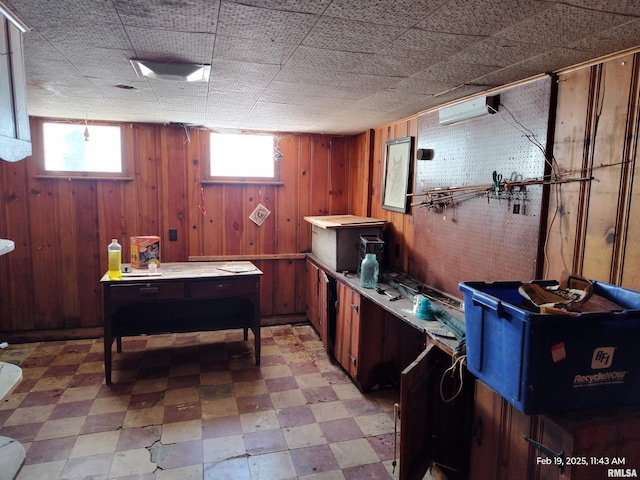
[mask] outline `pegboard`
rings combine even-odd
[[[483,190],[475,197],[459,197],[447,207],[414,206],[412,211],[414,219],[414,256],[413,274],[424,282],[456,297],[462,296],[456,287],[460,281],[530,280],[535,277],[537,266],[543,186],[526,186],[526,193],[517,191],[511,197],[503,191],[499,200],[492,192],[488,197]],[[418,121],[417,148],[433,149],[433,160],[416,162],[413,191],[418,193],[439,188],[450,188],[491,185],[493,170],[502,175],[504,179],[539,179],[545,174],[545,153],[548,128],[552,77],[548,77],[500,91],[499,113],[488,115],[454,125],[439,125],[437,111],[421,115]],[[418,202],[426,197],[414,196],[412,202]]]

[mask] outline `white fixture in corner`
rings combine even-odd
[[[500,95],[483,96],[442,108],[438,111],[439,117],[439,123],[442,125],[449,125],[475,118],[488,114],[492,114],[497,112],[500,101]]]
[[[0,256],[10,252],[14,250],[15,248],[15,244],[12,240],[4,239],[0,239]]]

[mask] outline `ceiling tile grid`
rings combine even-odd
[[[214,54],[214,58],[226,60],[254,63],[264,63],[282,65],[293,53],[296,49],[295,45],[282,42],[272,41],[265,42],[261,40],[253,39],[240,39],[236,37],[229,37],[221,35],[217,35],[215,41]]]
[[[190,33],[159,30],[137,27],[127,27],[126,31],[137,59],[151,59],[157,61],[209,64],[213,56],[214,34],[206,33]]]
[[[634,0],[159,0],[3,0],[32,29],[24,34],[29,114],[61,118],[180,123],[227,129],[252,128],[327,133],[357,133],[478,92],[545,72],[554,71],[640,45],[640,2]],[[210,83],[187,83],[137,77],[128,60],[132,58],[158,61],[203,63],[212,65]]]
[[[299,44],[316,22],[319,17],[310,14],[258,8],[224,1],[220,10],[219,24],[216,33],[226,36],[247,39],[259,40],[265,42],[279,42],[293,44]]]
[[[332,50],[375,53],[402,34],[406,29],[392,26],[380,25],[323,16],[304,39],[303,45],[307,46]]]
[[[217,20],[219,9],[219,1],[196,0],[178,0],[153,2],[136,0],[115,0],[114,2],[117,13],[123,24],[127,26],[134,26],[169,31],[211,33],[215,33],[217,25]]]
[[[416,20],[432,14],[448,2],[445,0],[410,0],[382,1],[354,0],[337,0],[330,3],[325,12],[325,16],[359,21],[377,25],[389,25],[407,28],[415,24]]]

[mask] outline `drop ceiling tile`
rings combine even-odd
[[[185,97],[191,97],[205,99],[210,86],[208,82],[176,82],[167,80],[149,79],[148,81],[151,88],[160,99],[171,97],[177,97],[178,102]]]
[[[258,87],[263,87],[273,80],[280,69],[280,65],[275,65],[245,62],[239,62],[216,59],[212,62],[211,77],[210,83],[213,90],[217,89],[217,84],[223,82],[234,82],[243,85]],[[227,84],[230,88],[233,84]]]
[[[591,52],[591,58],[595,56],[604,56],[612,52],[616,52],[632,48],[640,44],[640,19],[636,19],[579,41],[572,45],[571,47],[578,50]]]
[[[205,114],[202,112],[192,112],[187,110],[183,111],[164,110],[163,112],[165,115],[167,123],[175,123],[191,125],[203,125],[205,120]]]
[[[347,90],[347,89],[359,92],[370,90],[374,90],[375,91],[387,88],[397,83],[400,79],[397,77],[378,75],[372,75],[352,73],[348,73],[342,75],[330,84],[332,85]]]
[[[207,108],[227,108],[250,109],[260,96],[263,90],[264,89],[258,89],[246,88],[242,90],[226,90],[222,93],[210,92],[207,98]]]
[[[451,33],[485,37],[490,36],[501,29],[523,20],[553,7],[553,3],[534,0],[451,0],[443,7],[434,12],[415,26],[419,29],[437,33],[447,32]]]
[[[230,2],[236,3],[269,9],[286,11],[304,13],[309,13],[318,15],[322,13],[331,2],[333,0],[230,0]]]
[[[214,50],[214,57],[217,59],[255,63],[268,63],[281,65],[284,64],[294,51],[297,46],[281,42],[266,42],[262,40],[252,39],[239,39],[235,37],[230,37],[219,35],[216,38]]]
[[[275,42],[297,44],[301,42],[316,22],[318,17],[311,14],[287,11],[271,10],[233,3],[223,2],[221,8],[217,33],[225,36],[260,40],[266,42]]]
[[[229,108],[219,107],[208,105],[206,111],[206,123],[214,122],[242,122],[251,109]]]
[[[133,86],[135,89],[127,89],[119,88],[111,82],[105,81],[100,82],[94,80],[93,82],[104,97],[109,98],[123,102],[128,101],[136,102],[140,101],[147,102],[157,102],[157,97],[154,91],[144,81],[131,83],[129,86]]]
[[[24,36],[29,112],[84,119],[88,112],[106,118],[134,121],[133,114],[163,123],[178,118],[181,123],[200,124],[205,108],[208,123],[221,111],[218,123],[229,129],[239,128],[256,102],[287,105],[271,108],[268,116],[272,126],[316,131],[364,129],[405,116],[416,109],[450,101],[488,87],[640,45],[640,3],[636,0],[573,0],[569,2],[534,0],[258,0],[164,0],[150,3],[142,0],[5,0],[33,29]],[[135,56],[214,64],[210,83],[198,85],[161,84],[136,77],[127,60]],[[192,108],[198,116],[188,121],[185,102],[199,102]],[[367,105],[347,121],[345,116],[357,102]],[[267,129],[266,119],[255,117],[251,123]],[[136,90],[116,89],[117,84],[131,84]],[[410,104],[403,99],[415,94]],[[141,107],[150,111],[134,112]]]
[[[375,55],[368,60],[355,67],[352,71],[356,73],[375,75],[380,75],[396,77],[408,77],[423,70],[433,63],[431,59],[423,57],[416,57],[412,58],[381,55]]]
[[[539,73],[544,71],[553,72],[585,62],[593,59],[594,53],[587,50],[580,49],[558,48],[538,56],[533,57],[517,65],[517,67],[529,71],[533,71]]]
[[[364,92],[358,92],[354,89],[340,89],[332,86],[320,85],[306,84],[290,82],[273,81],[263,95],[263,98],[283,98],[287,95],[291,96],[293,103],[305,103],[305,97],[332,97],[346,100],[370,93],[370,91]]]
[[[344,74],[343,72],[327,70],[323,71],[316,70],[315,68],[303,67],[294,67],[287,64],[280,70],[274,78],[276,81],[283,82],[303,84],[324,85],[331,85],[337,83],[342,78]]]
[[[360,110],[387,111],[396,109],[403,105],[415,105],[416,102],[422,100],[422,96],[400,90],[384,90],[376,93],[356,103],[353,107]]]
[[[495,69],[494,67],[468,63],[457,63],[446,61],[442,61],[432,65],[420,72],[413,75],[414,78],[421,79],[424,84],[435,83],[433,84],[442,83],[457,85],[475,81],[473,80],[489,73]]]
[[[325,11],[326,16],[365,22],[381,25],[391,25],[405,27],[413,26],[420,19],[426,17],[435,12],[449,0],[398,0],[389,2],[379,1],[373,2],[365,0],[334,0]]]
[[[158,102],[154,101],[147,101],[143,99],[115,99],[110,99],[110,100],[114,106],[124,113],[128,115],[135,114],[139,114],[142,112],[150,113],[158,110]]]
[[[311,69],[315,72],[336,71],[350,71],[355,67],[365,61],[373,57],[373,54],[367,53],[326,49],[316,48],[301,45],[295,51],[291,57],[287,61],[287,68],[307,68]]]
[[[199,99],[186,97],[160,97],[157,103],[163,111],[191,111],[195,113],[204,113],[206,109],[206,104]]]
[[[34,18],[33,16],[42,14],[43,10],[46,10],[46,16],[59,18],[67,20],[71,23],[81,21],[95,23],[116,23],[117,14],[112,1],[95,1],[89,2],[82,0],[48,1],[44,2],[31,0],[4,0],[8,7],[13,11],[24,21]],[[68,25],[65,23],[61,23],[58,19],[58,23],[64,28]]]
[[[36,63],[42,60],[65,60],[63,54],[43,37],[39,32],[33,30],[23,35],[24,57],[31,62]]]
[[[253,118],[275,116],[279,117],[292,115],[300,109],[299,105],[284,104],[257,102],[250,111],[248,116]]]
[[[489,36],[481,35],[466,35],[424,30],[413,28],[408,30],[392,42],[382,47],[379,53],[395,56],[411,58],[422,57],[429,59],[433,61],[444,60],[448,57],[470,46],[483,40]]]
[[[527,59],[554,49],[545,44],[525,43],[512,40],[497,38],[490,38],[476,44],[450,57],[449,61],[456,63],[462,63],[482,65],[498,68],[503,68],[513,64],[519,63]]]
[[[636,16],[640,15],[640,3],[636,0],[572,0],[571,4],[582,8],[607,12],[613,12]]]
[[[173,30],[183,32],[207,32],[214,33],[216,28],[219,5],[219,1],[185,0],[166,2],[147,2],[132,0],[114,0],[115,7],[123,24],[161,30]]]
[[[61,19],[57,17],[41,14],[32,14],[30,26],[63,54],[66,48],[75,45],[79,45],[118,49],[126,49],[131,47],[124,29],[119,23],[114,23],[113,19],[109,22],[97,22],[88,17]]]
[[[155,60],[159,61],[168,60],[180,62],[209,64],[213,55],[213,50],[215,35],[208,33],[190,33],[149,29],[140,27],[127,27],[126,31],[138,59]]]
[[[460,83],[452,82],[430,80],[426,80],[416,76],[403,80],[395,85],[395,88],[410,93],[421,95],[436,95],[448,90],[459,87]]]
[[[407,29],[392,26],[371,24],[362,22],[325,17],[321,17],[303,41],[304,46],[354,52],[361,52],[376,53],[404,33]]]
[[[524,39],[529,43],[557,47],[567,47],[576,42],[592,35],[596,32],[607,30],[631,20],[623,15],[584,9],[565,4],[556,4],[553,8],[515,24],[509,28],[497,32],[495,37],[516,41],[520,41]]]

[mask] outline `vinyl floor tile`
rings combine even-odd
[[[171,334],[123,339],[123,352],[113,354],[113,384],[104,384],[103,339],[48,342],[12,345],[0,353],[0,359],[23,367],[23,381],[0,406],[0,434],[16,439],[25,446],[26,458],[17,480],[117,479],[156,480],[349,480],[398,478],[398,468],[393,472],[394,439],[399,438],[394,421],[394,405],[398,400],[398,391],[390,390],[362,394],[338,365],[326,353],[316,333],[310,325],[283,325],[262,328],[262,365],[255,366],[252,337],[243,342],[242,331],[205,332],[198,334]]]

